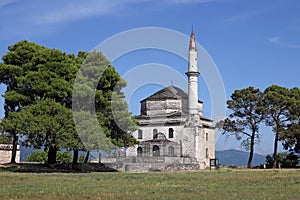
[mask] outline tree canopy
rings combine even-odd
[[[278,151],[278,142],[283,141],[285,147],[287,148],[294,142],[288,139],[292,136],[297,124],[297,120],[300,116],[300,100],[299,89],[297,88],[290,89],[275,85],[273,85],[265,89],[264,94],[264,98],[265,106],[267,110],[266,124],[272,127],[272,129],[275,134],[274,144],[273,161],[273,167],[278,167],[278,157],[277,159]],[[296,134],[296,136],[300,133]]]
[[[135,124],[131,117],[127,104],[124,100],[124,96],[121,90],[126,84],[103,54],[99,52],[79,52],[77,56],[73,54],[68,54],[56,49],[52,49],[27,41],[20,41],[8,48],[9,52],[3,56],[3,63],[0,64],[0,82],[6,85],[7,89],[4,96],[5,100],[5,116],[1,123],[4,131],[12,138],[15,145],[19,141],[17,136],[22,135],[23,140],[23,144],[39,148],[43,147],[48,153],[48,163],[55,163],[56,159],[56,152],[61,148],[65,148],[77,151],[81,149],[86,150],[92,148],[91,146],[85,146],[77,132],[73,118],[73,114],[72,105],[77,103],[72,100],[73,90],[75,79],[81,83],[80,96],[85,103],[86,109],[81,110],[80,116],[83,116],[96,114],[96,120],[82,131],[88,134],[95,124],[99,125],[105,132],[105,138],[99,136],[99,132],[88,136],[90,141],[93,141],[93,148],[99,147],[100,140],[103,139],[102,143],[107,138],[117,146],[131,145],[137,143],[130,134],[130,131],[135,129]],[[120,95],[119,101],[122,106],[123,118],[125,126],[120,129],[116,125],[111,107],[112,95],[114,91]],[[88,112],[94,107],[95,113]],[[77,76],[77,71],[84,72]],[[96,95],[90,96],[92,90]],[[100,74],[96,73],[100,70]]]
[[[231,96],[231,100],[227,101],[228,108],[231,110],[231,114],[224,120],[217,124],[219,129],[223,131],[223,134],[230,135],[234,135],[236,139],[241,140],[241,146],[250,151],[248,163],[248,167],[250,168],[254,150],[254,145],[259,142],[261,135],[259,131],[260,124],[264,121],[267,126],[271,126],[274,133],[275,133],[274,142],[274,150],[272,160],[273,167],[278,167],[278,142],[281,141],[285,149],[294,152],[299,152],[300,148],[300,92],[299,88],[294,88],[290,89],[275,85],[271,85],[262,92],[258,89],[251,87],[235,91]]]
[[[241,140],[241,146],[250,152],[248,161],[247,166],[251,168],[254,151],[254,145],[260,141],[260,137],[259,128],[260,124],[265,118],[265,110],[263,104],[263,94],[260,90],[253,87],[249,87],[244,89],[239,90],[235,90],[233,94],[231,95],[231,99],[227,101],[227,107],[233,112],[226,119],[220,122],[218,126],[223,132],[223,134],[229,135],[233,135],[239,140]]]

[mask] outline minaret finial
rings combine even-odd
[[[190,37],[190,42],[189,49],[191,50],[192,49],[196,51],[197,51],[196,46],[195,37],[193,27],[192,25],[192,31]]]

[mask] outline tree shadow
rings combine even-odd
[[[74,166],[72,163],[65,163],[50,165],[38,163],[16,163],[12,164],[0,164],[0,173],[2,172],[6,172],[27,173],[80,173],[101,172],[117,172],[117,170],[113,168],[109,167],[104,164],[100,163],[79,163]]]

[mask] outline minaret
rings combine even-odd
[[[196,125],[200,122],[198,100],[198,77],[200,73],[198,72],[197,61],[197,51],[195,37],[193,29],[190,38],[189,50],[188,59],[188,72],[185,73],[188,77],[188,105],[189,119],[189,123],[193,123],[190,125]]]

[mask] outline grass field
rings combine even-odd
[[[22,173],[10,172],[2,168],[0,171],[0,199],[40,199],[44,200],[65,199],[101,199],[105,200],[114,199],[137,199],[141,200],[146,199],[247,199],[300,199],[300,170],[242,170],[222,169],[218,171],[211,171],[207,170],[201,171],[159,173],[126,173],[124,172],[108,173]]]

